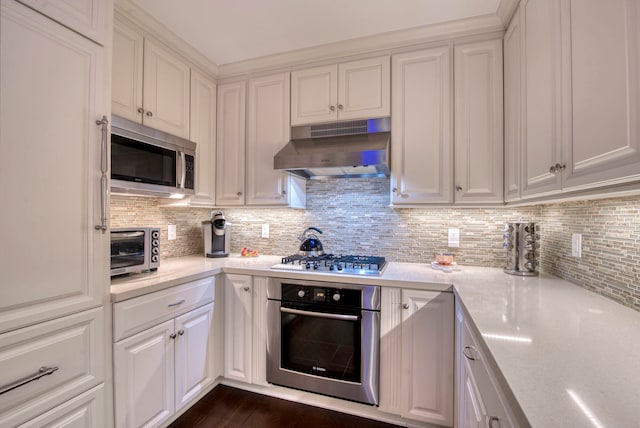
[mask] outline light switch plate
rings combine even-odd
[[[168,225],[168,240],[176,240],[177,236],[177,234],[176,225]]]
[[[460,245],[460,229],[456,228],[449,228],[448,231],[448,246],[451,247],[459,247]]]
[[[580,234],[572,234],[572,254],[570,254],[574,257],[581,258],[582,252],[582,235]]]

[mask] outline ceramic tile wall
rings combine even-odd
[[[393,261],[410,261],[428,263],[434,250],[450,249],[460,264],[504,267],[505,251],[502,247],[503,223],[522,219],[539,222],[541,232],[541,269],[611,298],[627,306],[640,310],[640,197],[633,197],[516,208],[441,208],[395,209],[389,207],[389,179],[332,179],[307,182],[307,210],[248,208],[222,209],[232,226],[232,252],[238,252],[244,246],[256,249],[262,254],[288,255],[297,252],[299,242],[296,237],[308,226],[316,226],[325,232],[321,237],[326,252],[342,253],[379,254]],[[199,253],[203,252],[201,222],[209,218],[211,210],[160,207],[154,198],[112,196],[111,201],[111,227],[147,225],[161,227],[162,258]],[[580,260],[571,256],[571,233],[583,233],[583,256]],[[461,241],[460,248],[447,248],[447,231],[449,227],[460,228]],[[167,224],[177,224],[178,240],[167,241]],[[261,225],[270,224],[270,238],[261,238]]]

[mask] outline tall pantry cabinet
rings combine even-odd
[[[107,198],[101,192],[101,160],[106,158],[108,132],[97,121],[110,117],[108,71],[111,52],[110,39],[113,3],[105,0],[90,0],[62,3],[25,1],[31,8],[14,1],[3,1],[0,6],[0,83],[0,151],[4,160],[0,172],[0,192],[3,202],[0,218],[2,241],[0,252],[0,270],[2,277],[0,294],[0,426],[43,425],[98,427],[111,425],[110,355],[106,345],[111,334],[109,313],[105,307],[109,300],[107,253],[109,233],[103,229]]]

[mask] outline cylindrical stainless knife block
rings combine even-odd
[[[504,241],[503,246],[507,251],[507,264],[504,270],[505,273],[523,276],[534,276],[538,275],[539,257],[538,251],[539,245],[539,231],[537,225],[532,222],[517,222],[505,224]]]

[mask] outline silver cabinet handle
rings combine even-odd
[[[469,360],[476,360],[476,358],[466,352],[468,351],[472,351],[470,350],[475,349],[471,346],[465,346],[463,350],[463,355]]]
[[[138,113],[142,114],[144,113],[144,109],[141,107],[140,106],[137,110]]]
[[[301,310],[288,308],[284,307],[280,307],[280,312],[298,315],[308,316],[320,318],[339,320],[354,321],[358,321],[360,316],[354,315],[344,315],[328,313],[308,311]]]
[[[31,382],[39,379],[45,376],[50,375],[59,369],[58,367],[47,367],[43,366],[38,369],[38,372],[33,375],[24,378],[16,381],[10,384],[4,386],[0,388],[0,395],[1,395]]]
[[[178,336],[174,333],[173,333],[169,335],[170,339],[174,339]]]
[[[458,192],[460,192],[464,189],[460,186],[456,186],[456,191]]]
[[[244,287],[243,290],[246,292],[250,291],[250,287],[246,286],[248,287]]]
[[[330,105],[330,111],[335,111],[336,109],[336,107],[332,105],[331,107]]]
[[[560,172],[565,169],[566,169],[566,164],[562,164],[556,163],[556,164],[551,166],[549,170],[550,173],[552,174],[556,174]]]
[[[175,303],[169,304],[168,303],[168,307],[173,307],[178,306],[184,303],[185,303],[186,300],[184,299],[181,300]]]
[[[494,416],[490,416],[488,420],[488,427],[490,428],[494,428],[493,422],[499,422],[499,418]],[[499,427],[499,424],[496,426]]]
[[[342,104],[338,104],[338,108],[339,110],[343,110],[344,108],[344,106]]]
[[[405,303],[404,305],[403,303],[403,308],[405,309],[409,309],[410,305],[409,307],[409,304]]]
[[[153,113],[151,111],[147,111],[146,114],[146,116],[151,117],[153,116]]]
[[[239,192],[241,191],[237,192],[237,196],[242,196],[243,194],[243,192]]]
[[[178,335],[182,336],[182,334],[183,336],[185,332],[184,329],[182,329],[178,331]]]
[[[108,182],[107,171],[107,147],[108,119],[104,114],[101,120],[96,120],[96,125],[101,126],[101,176],[100,181],[101,213],[100,224],[94,226],[95,230],[101,231],[105,233],[107,229],[107,216],[106,209],[107,187]]]

